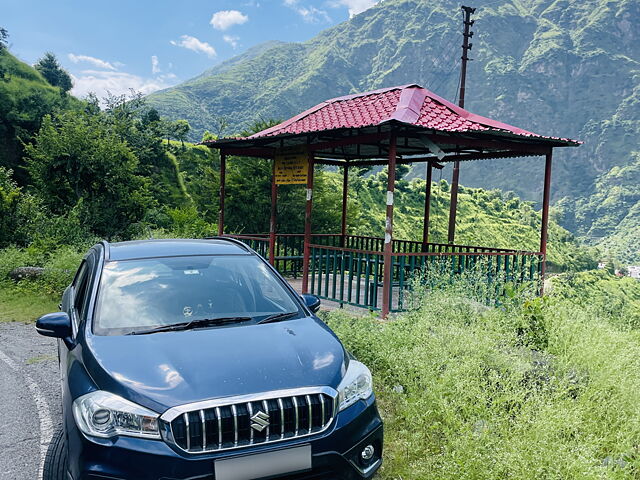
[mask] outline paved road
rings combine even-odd
[[[40,476],[43,457],[60,413],[60,392],[56,342],[52,339],[42,337],[37,334],[33,325],[16,322],[0,322],[0,480],[36,480]]]

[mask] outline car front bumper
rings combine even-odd
[[[373,395],[367,400],[358,402],[338,414],[331,428],[316,436],[269,445],[254,446],[234,451],[206,454],[188,454],[173,448],[163,441],[124,437],[107,440],[86,438],[77,428],[73,420],[67,422],[69,461],[69,480],[214,480],[214,460],[243,455],[273,451],[304,444],[312,445],[312,470],[281,478],[300,480],[306,479],[357,480],[371,478],[382,462],[383,428]],[[375,450],[374,458],[367,462],[361,460],[360,454],[365,445],[373,445]]]

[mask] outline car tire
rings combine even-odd
[[[48,447],[43,466],[43,480],[67,480],[68,455],[66,433],[63,426],[59,425],[55,430],[53,437]]]

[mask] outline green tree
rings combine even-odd
[[[12,177],[12,171],[0,166],[0,248],[5,247],[13,242],[14,239],[13,234],[16,230],[18,226],[18,209],[21,190],[14,181]]]
[[[2,27],[0,27],[0,50],[7,48],[7,40],[9,35],[6,29]]]
[[[181,119],[174,122],[174,134],[177,139],[181,141],[182,148],[184,148],[184,140],[186,139],[191,128],[189,122],[183,119]]]
[[[281,123],[281,120],[270,118],[272,119],[262,119],[254,121],[247,129],[241,132],[240,136],[246,137],[272,127]],[[227,124],[221,119],[220,123],[225,125],[225,129]],[[218,137],[222,136],[222,132],[218,132]]]
[[[150,108],[143,114],[142,119],[144,125],[149,125],[154,124],[160,122],[161,118],[158,112],[155,108]]]
[[[50,52],[46,52],[38,61],[34,66],[52,86],[59,87],[63,93],[68,92],[73,86],[71,78],[67,71],[62,68],[54,54]]]
[[[138,159],[126,141],[121,138],[119,132],[101,115],[93,115],[83,112],[65,112],[54,117],[46,116],[33,144],[26,147],[27,167],[33,181],[33,187],[53,214],[61,215],[78,206],[82,209],[79,215],[83,223],[95,234],[106,237],[125,236],[131,233],[132,226],[143,218],[145,211],[152,203],[148,191],[148,180],[138,174]]]
[[[214,134],[212,133],[208,130],[206,130],[203,135],[201,141],[202,142],[213,140],[216,140],[218,137]]]
[[[396,179],[397,181],[401,180],[409,173],[410,169],[409,165],[403,164],[397,164],[396,169]]]
[[[175,123],[168,120],[164,118],[162,118],[159,125],[161,136],[166,139],[166,145],[169,149],[171,139],[175,138]]]

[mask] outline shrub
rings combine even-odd
[[[355,318],[338,311],[328,314],[327,320],[350,351],[371,367],[379,403],[385,423],[385,461],[380,475],[381,479],[496,479],[637,478],[640,473],[640,404],[636,401],[640,387],[640,339],[636,332],[619,328],[611,318],[580,306],[568,299],[553,298],[543,301],[518,295],[498,307],[485,307],[463,294],[459,285],[428,292],[428,296],[416,309],[388,322],[382,322],[374,317]]]
[[[193,204],[185,207],[167,210],[167,213],[171,220],[169,228],[171,234],[176,237],[183,238],[201,238],[212,235],[216,230],[216,226],[206,222]]]
[[[31,292],[45,293],[57,298],[61,295],[65,288],[70,284],[86,249],[80,250],[74,247],[64,246],[46,253],[34,248],[21,249],[14,247],[10,247],[0,250],[0,282],[4,287],[8,287],[27,294]],[[9,273],[17,267],[34,266],[44,268],[42,275],[34,279],[28,279],[15,283],[9,279]]]
[[[7,283],[9,280],[9,274],[15,269],[19,267],[30,266],[41,266],[42,262],[42,257],[26,250],[15,247],[7,247],[9,248],[0,249],[0,283]]]
[[[44,272],[42,276],[38,281],[46,293],[56,296],[61,295],[65,288],[71,283],[76,272],[81,262],[84,252],[80,252],[74,247],[60,247],[54,254],[50,255],[48,259],[44,264]]]

